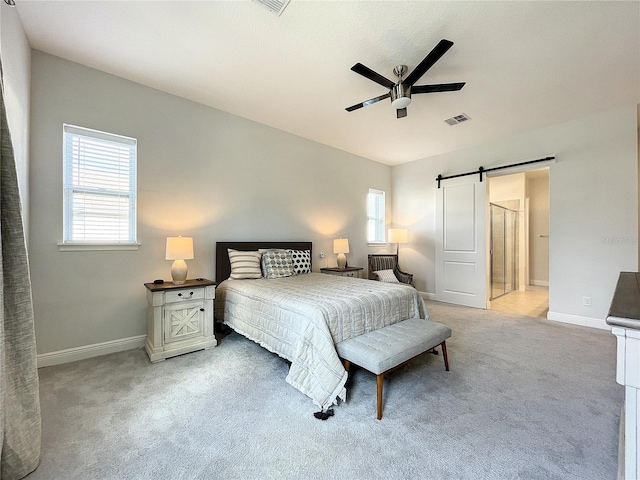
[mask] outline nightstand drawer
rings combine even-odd
[[[362,267],[347,267],[343,268],[335,267],[329,267],[325,268],[320,268],[321,273],[333,275],[338,276],[356,278],[361,278],[361,273],[363,269]]]
[[[193,289],[187,289],[176,291],[169,291],[165,292],[165,303],[170,303],[183,301],[187,300],[204,299],[204,288],[195,288]]]

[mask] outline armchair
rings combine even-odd
[[[398,258],[397,254],[368,254],[368,278],[371,280],[377,280],[377,275],[373,272],[381,270],[393,270],[394,273],[399,282],[408,284],[413,286],[413,274],[408,273],[401,271],[398,267]]]

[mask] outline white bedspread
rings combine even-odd
[[[323,410],[334,404],[337,398],[346,400],[345,384],[347,375],[334,347],[335,343],[410,318],[429,318],[422,298],[414,288],[401,284],[389,284],[375,281],[313,273],[278,279],[228,280],[221,283],[216,290],[216,317],[241,334],[291,362],[286,381],[312,399]]]

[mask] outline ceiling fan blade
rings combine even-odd
[[[390,97],[390,93],[386,93],[388,94],[383,95],[367,100],[363,102],[346,108],[346,110],[350,112],[366,106],[370,105],[379,101]]]
[[[412,86],[416,82],[453,46],[453,42],[452,42],[443,38],[412,72],[406,77],[402,83]]]
[[[456,91],[460,90],[464,87],[465,83],[463,82],[458,83],[439,84],[429,85],[424,85],[412,86],[411,91],[412,94],[425,93],[434,93],[441,92]]]
[[[407,108],[405,107],[406,108],[398,109],[396,110],[397,114],[397,119],[402,118],[407,116]]]
[[[386,78],[374,71],[360,63],[356,63],[351,69],[353,71],[383,86],[389,89],[393,88],[395,84],[394,82]]]

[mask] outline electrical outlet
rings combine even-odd
[[[319,252],[319,257],[320,259],[324,259],[326,257],[325,253],[321,252]]]
[[[592,304],[591,297],[587,296],[584,296],[583,299],[583,306],[592,306]]]

